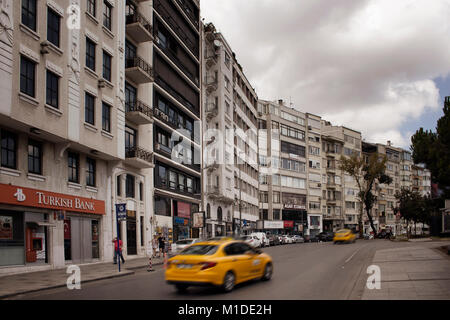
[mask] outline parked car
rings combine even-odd
[[[185,239],[182,239],[172,244],[172,254],[176,254],[180,252],[187,247],[193,244],[201,241],[201,239],[189,238]]]
[[[253,247],[257,248],[261,246],[261,242],[260,241],[256,236],[249,235],[245,235],[241,237],[241,240],[245,241],[245,242]]]
[[[334,243],[352,243],[356,241],[356,235],[351,231],[353,230],[345,229],[341,229],[336,232],[334,237],[333,240]]]
[[[256,236],[260,241],[260,247],[266,247],[270,246],[270,243],[268,238],[264,232],[257,232],[249,234],[252,236]]]
[[[296,235],[292,236],[294,243],[303,243],[305,242],[303,237],[302,237],[299,235]]]
[[[280,238],[276,235],[269,235],[269,242],[271,246],[279,245],[281,244],[280,242]]]
[[[318,237],[320,241],[333,241],[334,236],[334,232],[328,231],[323,232],[319,233]]]
[[[318,242],[320,241],[318,235],[312,235],[311,237],[311,234],[308,238],[308,242]]]
[[[293,238],[292,240],[291,236],[287,235],[284,235],[283,238],[283,243],[288,244],[292,244],[293,242]]]

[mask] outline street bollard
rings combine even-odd
[[[149,260],[149,269],[146,271],[150,272],[155,270],[153,268],[152,265],[152,258],[150,255]]]

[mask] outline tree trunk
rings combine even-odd
[[[374,233],[374,237],[376,237],[377,233],[377,231],[373,223],[373,219],[368,211],[366,209],[366,213],[368,217],[370,224],[371,227]]]
[[[362,239],[363,239],[363,221],[362,221],[364,209],[363,208],[363,202],[360,202],[360,212],[358,221],[359,233],[359,238]]]

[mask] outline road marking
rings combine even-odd
[[[356,254],[361,248],[364,248],[362,247],[359,248],[346,260],[344,264],[348,263]]]

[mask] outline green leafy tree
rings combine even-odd
[[[385,174],[387,158],[386,157],[382,157],[377,153],[373,153],[369,158],[367,162],[356,154],[354,154],[349,157],[340,157],[340,169],[349,175],[353,177],[357,184],[359,190],[358,197],[360,201],[360,210],[358,218],[358,222],[360,237],[363,235],[363,224],[362,220],[364,209],[364,207],[372,229],[375,235],[378,233],[373,223],[373,218],[371,214],[371,211],[377,199],[372,191],[374,186],[376,183],[383,184],[389,184],[393,181],[389,176]]]
[[[434,132],[420,128],[411,138],[412,143],[411,147],[413,159],[415,163],[424,163],[431,172],[432,180],[438,183],[440,187],[444,192],[445,198],[450,198],[450,98],[446,97],[445,103],[443,108],[444,114],[437,122],[436,132]]]

